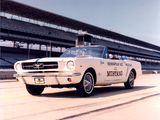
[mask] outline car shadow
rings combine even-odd
[[[100,87],[99,89],[99,87],[95,89],[94,90],[93,97],[92,95],[93,99],[95,96],[95,98],[100,97],[107,97],[121,94],[130,93],[137,91],[137,92],[143,90],[153,88],[157,86],[135,86],[135,87],[131,89],[127,89],[123,86],[111,86],[109,87]]]
[[[120,94],[131,93],[137,91],[137,92],[143,90],[153,88],[157,86],[136,86],[132,89],[125,89],[124,86],[106,86],[104,87],[95,87],[95,88],[92,95],[89,97],[92,98],[103,97],[107,97],[116,95]],[[46,97],[61,98],[81,98],[83,97],[79,96],[77,91],[75,90],[71,90],[69,91],[64,91],[53,93],[44,93],[38,96],[39,97]]]

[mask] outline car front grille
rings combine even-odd
[[[57,69],[58,67],[58,63],[56,62],[32,62],[28,63],[22,63],[22,69],[25,70],[38,70],[51,69]]]

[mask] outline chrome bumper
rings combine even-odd
[[[23,74],[14,74],[13,77],[58,77],[56,76],[63,77],[68,77],[75,76],[79,76],[82,74],[80,73],[25,73]]]

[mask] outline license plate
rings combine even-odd
[[[44,84],[45,82],[44,78],[34,78],[34,83],[37,84]]]

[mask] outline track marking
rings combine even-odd
[[[10,97],[4,98],[0,98],[0,100],[13,99],[17,98],[28,97],[32,95],[26,95],[24,96],[20,96]]]
[[[59,119],[57,120],[65,120],[78,117],[89,114],[96,112],[103,111],[103,110],[107,110],[118,107],[129,104],[134,103],[138,101],[139,101],[152,97],[160,95],[160,93],[155,93],[157,94],[153,94],[148,96],[142,97],[138,99],[133,100],[126,102],[118,104],[111,106],[98,109],[93,110],[83,113],[73,115],[69,116]]]
[[[0,100],[6,100],[6,99],[15,99],[15,98],[29,97],[29,96],[33,96],[33,95],[25,95],[25,96],[15,96],[15,97],[0,98]],[[65,91],[47,92],[47,93],[44,93],[44,94],[54,94],[54,93],[61,93],[61,92],[65,92]],[[70,90],[66,90],[66,91],[70,91]],[[42,94],[43,95],[43,94]],[[35,97],[35,96],[34,97]]]

